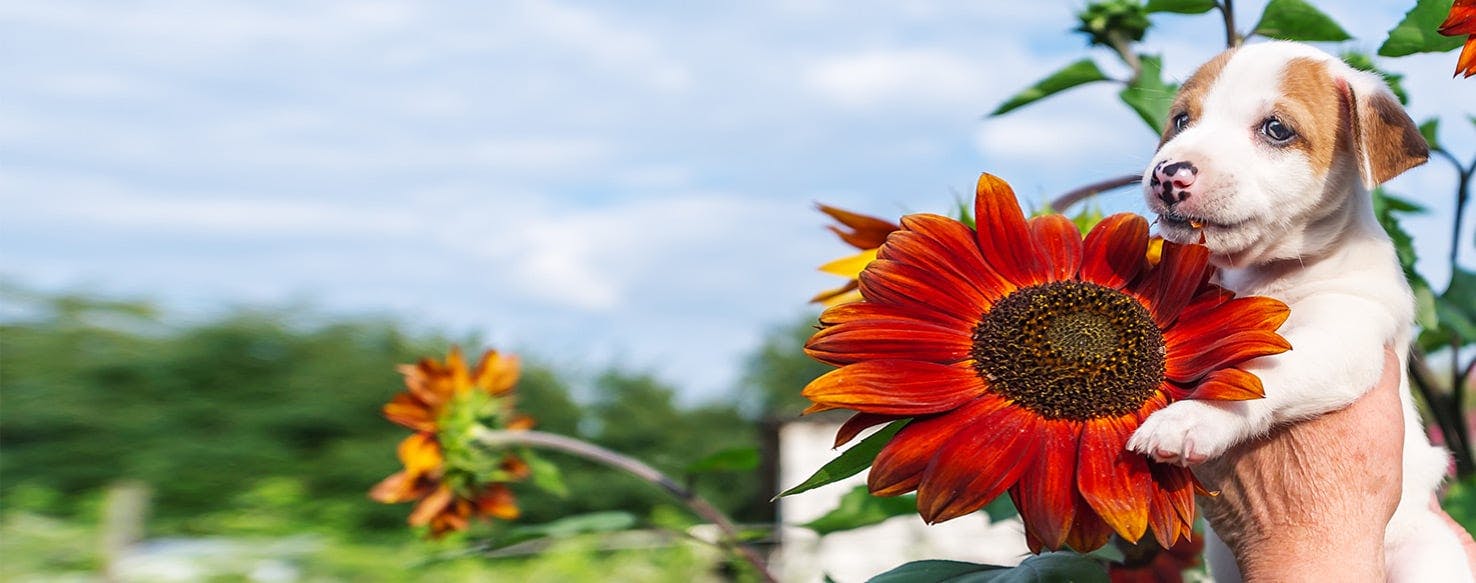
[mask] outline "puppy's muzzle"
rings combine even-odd
[[[1190,190],[1196,179],[1198,170],[1193,164],[1187,161],[1177,161],[1171,162],[1166,160],[1159,163],[1154,169],[1150,178],[1149,187],[1151,192],[1166,205],[1170,207],[1188,198],[1191,194]]]

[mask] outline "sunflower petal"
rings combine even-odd
[[[805,345],[806,354],[817,360],[839,366],[867,360],[891,359],[912,360],[949,364],[969,359],[973,344],[970,334],[930,322],[913,318],[858,320],[827,327],[815,333]]]
[[[439,469],[443,462],[443,458],[440,446],[433,434],[427,433],[414,433],[402,441],[398,447],[398,456],[405,468],[407,475],[412,479],[424,475],[430,474]]]
[[[1105,521],[1094,512],[1084,498],[1078,494],[1076,501],[1076,507],[1078,511],[1071,531],[1067,536],[1065,544],[1072,549],[1081,553],[1087,553],[1102,547],[1108,542],[1113,530]]]
[[[1203,347],[1193,350],[1169,351],[1165,361],[1165,376],[1172,381],[1187,383],[1198,381],[1210,372],[1254,358],[1282,353],[1292,348],[1286,339],[1274,332],[1259,330],[1252,330],[1221,337]]]
[[[823,204],[816,204],[819,210],[851,230],[849,232],[834,226],[827,227],[845,242],[859,249],[873,249],[880,246],[885,240],[888,234],[899,229],[896,224],[874,217],[853,212]]]
[[[1078,422],[1054,420],[1043,423],[1038,456],[1035,462],[1025,466],[1017,488],[1022,494],[1014,497],[1026,531],[1036,537],[1041,545],[1052,550],[1059,550],[1071,530],[1076,511],[1076,456],[1082,425]]]
[[[915,214],[903,217],[904,230],[894,234],[880,251],[879,257],[909,263],[928,271],[945,273],[973,288],[991,304],[1015,289],[1014,285],[994,271],[981,256],[973,232],[965,225],[951,218],[929,214]]]
[[[1262,383],[1255,374],[1236,368],[1224,368],[1209,373],[1190,394],[1188,398],[1207,400],[1247,400],[1263,398],[1265,395]]]
[[[930,314],[955,328],[971,329],[992,304],[967,282],[940,272],[929,271],[920,267],[892,260],[877,259],[859,277],[861,293],[866,300],[904,308],[922,314]]]
[[[867,249],[855,254],[837,259],[820,266],[819,270],[826,273],[843,277],[854,278],[858,276],[865,267],[877,258],[878,249]]]
[[[418,503],[409,516],[408,523],[413,526],[421,526],[429,524],[432,519],[453,505],[456,497],[448,485],[441,485]]]
[[[873,461],[868,477],[868,489],[876,496],[895,496],[909,492],[918,487],[922,474],[944,443],[957,434],[960,428],[974,424],[979,419],[1007,406],[1005,401],[991,394],[987,394],[953,411],[940,415],[914,420],[897,433],[881,450]]]
[[[1013,191],[1008,184],[998,177],[986,173],[981,175],[977,185],[975,207],[976,237],[979,248],[986,261],[995,271],[1018,287],[1025,287],[1045,282],[1050,266],[1040,257],[1029,228]]]
[[[1034,412],[1008,405],[973,423],[956,427],[956,433],[943,445],[924,471],[918,489],[918,512],[930,524],[949,520],[978,510],[1015,484],[1026,467],[1035,463],[1038,450],[1033,443],[1042,420]]]
[[[1252,330],[1275,331],[1286,321],[1290,314],[1289,306],[1279,300],[1262,296],[1253,296],[1232,299],[1212,305],[1198,300],[1185,309],[1175,324],[1164,332],[1165,344],[1170,352],[1174,352],[1177,347],[1194,343],[1202,343],[1205,339],[1231,335],[1239,332]]]
[[[372,487],[369,493],[369,497],[378,502],[390,504],[406,502],[424,496],[429,490],[429,483],[408,477],[406,473],[401,471],[387,477]]]
[[[923,415],[951,410],[983,393],[987,388],[976,372],[966,364],[948,365],[902,360],[876,360],[856,363],[826,373],[806,386],[802,394],[817,405],[830,408],[845,408],[863,412],[907,416]]]
[[[471,376],[471,381],[473,385],[493,395],[501,395],[510,392],[515,386],[520,373],[520,360],[515,355],[505,355],[493,350],[488,350],[483,355]]]
[[[1137,424],[1131,416],[1093,419],[1087,422],[1082,434],[1078,465],[1078,485],[1081,494],[1101,518],[1121,537],[1131,542],[1137,542],[1146,531],[1152,483],[1146,457],[1124,448]]]
[[[832,447],[838,448],[853,439],[863,431],[874,426],[903,418],[895,415],[884,415],[868,413],[855,413],[838,430]]]
[[[841,286],[820,292],[811,298],[810,303],[818,303],[828,307],[847,303],[860,301],[863,299],[859,292],[859,285],[857,281],[853,279]]]
[[[1174,322],[1183,308],[1190,302],[1212,272],[1208,263],[1209,253],[1206,247],[1199,245],[1182,245],[1165,241],[1161,261],[1149,274],[1138,293],[1152,314],[1155,322],[1161,328],[1166,328]]]
[[[1150,526],[1158,543],[1165,548],[1172,548],[1179,538],[1191,536],[1194,519],[1193,483],[1187,468],[1149,461],[1149,465],[1155,486],[1153,490],[1154,494],[1149,513]]]
[[[435,415],[428,406],[408,392],[403,392],[395,395],[382,409],[382,413],[386,418],[395,423],[413,430],[423,432],[431,432],[436,430],[437,424]]]
[[[1143,217],[1130,213],[1118,213],[1104,219],[1087,234],[1083,246],[1083,258],[1081,268],[1081,279],[1115,289],[1121,289],[1134,279],[1145,266],[1149,241],[1148,236],[1149,225]]]
[[[478,514],[504,520],[514,520],[520,516],[520,510],[516,503],[516,499],[510,489],[502,484],[491,484],[475,501]]]
[[[1042,257],[1048,265],[1048,279],[1054,281],[1074,279],[1081,266],[1083,243],[1079,228],[1069,218],[1059,214],[1047,214],[1031,219],[1028,223],[1036,244],[1042,253]]]

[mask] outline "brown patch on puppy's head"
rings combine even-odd
[[[1199,67],[1180,88],[1174,102],[1171,106],[1158,147],[1160,148],[1180,132],[1173,122],[1180,114],[1187,114],[1191,121],[1198,118],[1201,114],[1204,99],[1209,89],[1218,78],[1236,49],[1230,49],[1219,54]]]
[[[1342,131],[1353,123],[1338,95],[1333,77],[1325,62],[1307,58],[1295,58],[1288,61],[1281,80],[1281,98],[1274,103],[1271,115],[1295,132],[1296,137],[1281,147],[1298,149],[1306,155],[1310,167],[1317,175],[1325,176],[1331,168],[1341,144],[1347,144],[1348,152],[1355,152],[1351,140],[1343,140],[1340,136],[1352,136],[1352,131]]]

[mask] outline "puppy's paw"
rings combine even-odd
[[[1197,401],[1180,401],[1150,415],[1126,443],[1128,449],[1147,455],[1160,462],[1188,465],[1197,464],[1220,455],[1244,437],[1248,428],[1247,420],[1240,414],[1215,405]]]

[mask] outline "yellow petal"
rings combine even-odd
[[[404,466],[408,478],[412,480],[420,476],[436,472],[444,462],[440,446],[433,435],[428,433],[415,433],[403,440],[398,448],[399,457]]]
[[[876,259],[878,249],[868,249],[854,255],[835,260],[820,266],[819,271],[843,277],[856,278],[867,265]]]

